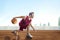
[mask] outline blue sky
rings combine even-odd
[[[38,24],[39,26],[40,22],[42,24],[46,24],[46,26],[49,21],[52,27],[53,26],[57,26],[58,24],[58,18],[60,15],[60,0],[0,0],[0,26],[8,26],[9,24],[9,26],[13,25],[10,20],[14,17],[17,16],[26,15],[30,14],[28,13],[32,11],[35,12],[35,16],[32,22],[32,24]],[[14,25],[18,25],[20,19],[19,18],[17,24]]]

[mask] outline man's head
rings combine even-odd
[[[29,15],[32,19],[34,16],[34,12],[30,12]]]

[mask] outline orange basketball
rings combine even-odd
[[[17,19],[15,18],[14,18],[11,20],[12,24],[16,24],[17,23]]]

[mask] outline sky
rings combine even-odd
[[[12,18],[18,16],[24,16],[29,14],[29,12],[34,12],[34,16],[35,16],[32,21],[32,24],[35,25],[40,25],[40,23],[43,27],[43,24],[46,24],[47,27],[48,22],[49,22],[51,26],[58,26],[58,19],[60,15],[60,0],[0,0],[0,26],[18,26],[18,24],[21,19],[18,18],[17,20],[18,20],[16,24],[12,24],[11,21]]]

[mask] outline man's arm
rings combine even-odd
[[[19,16],[17,17],[13,17],[16,18],[25,18],[25,16]]]
[[[34,28],[31,23],[30,25],[35,32],[35,30]]]

